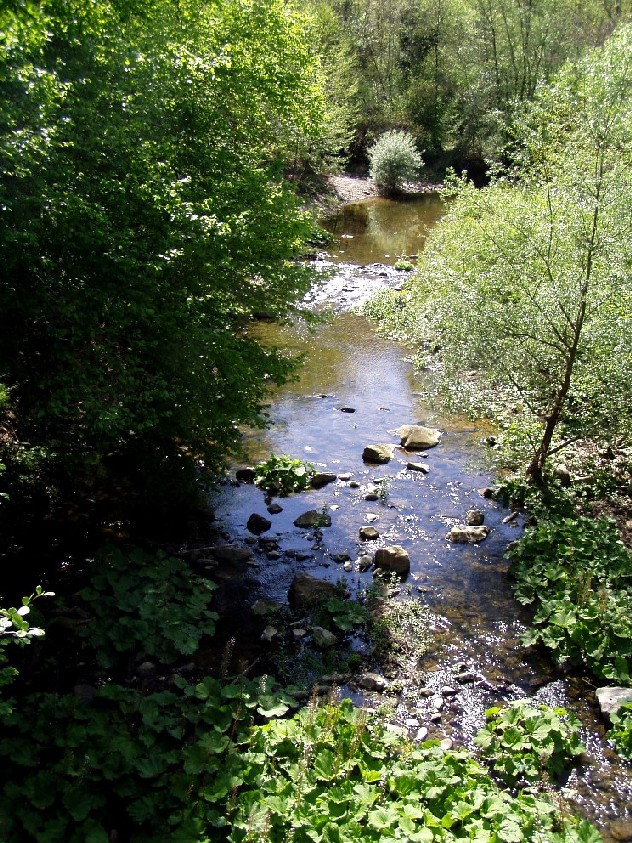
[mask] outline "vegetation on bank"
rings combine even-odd
[[[525,637],[526,644],[547,646],[559,660],[588,670],[600,680],[630,684],[632,627],[631,558],[620,536],[628,536],[631,384],[628,375],[632,345],[630,310],[632,252],[630,167],[632,163],[632,27],[622,25],[603,45],[576,63],[566,65],[538,95],[518,124],[513,168],[495,174],[489,186],[479,190],[464,179],[455,179],[447,189],[448,213],[430,234],[416,274],[401,293],[385,292],[366,311],[416,346],[421,364],[430,368],[441,398],[449,407],[494,420],[499,432],[493,453],[498,468],[518,472],[509,494],[515,503],[527,502],[533,523],[510,551],[518,601],[534,606],[534,628]],[[619,516],[620,534],[612,520],[593,519],[598,514]]]
[[[574,817],[550,791],[558,776],[580,751],[574,720],[561,711],[533,710],[523,704],[498,717],[481,733],[479,761],[465,750],[443,748],[436,740],[415,744],[388,728],[383,716],[355,708],[350,701],[311,703],[291,719],[280,719],[296,706],[295,699],[266,676],[254,681],[227,673],[230,656],[215,677],[196,665],[211,640],[189,637],[189,621],[198,616],[200,600],[208,612],[211,588],[192,573],[189,561],[164,555],[156,559],[133,550],[123,577],[127,597],[121,595],[118,578],[96,573],[90,586],[70,601],[55,597],[57,612],[48,629],[47,667],[64,664],[63,648],[76,653],[72,676],[59,682],[59,688],[40,688],[37,672],[26,679],[27,689],[9,710],[4,707],[1,745],[3,797],[0,807],[0,832],[4,841],[33,840],[45,843],[105,843],[115,835],[132,843],[161,839],[194,843],[229,841],[357,842],[394,840],[449,841],[475,836],[477,840],[595,843],[601,838],[590,824]],[[340,600],[330,602],[325,609],[349,631],[356,622]],[[164,588],[179,574],[178,598],[165,613]],[[500,771],[520,771],[520,790],[507,789]],[[115,571],[124,561],[118,556],[102,562],[106,571]],[[70,678],[72,693],[63,690]]]

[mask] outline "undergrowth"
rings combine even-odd
[[[599,835],[590,824],[567,815],[563,817],[548,797],[525,791],[514,797],[493,784],[488,773],[465,751],[444,751],[435,740],[416,746],[387,730],[384,724],[345,700],[338,705],[308,706],[291,720],[279,720],[253,729],[249,743],[244,783],[234,804],[229,839],[233,843],[363,843],[402,839],[414,843],[457,840],[535,842],[600,841]]]
[[[506,554],[511,560],[510,572],[516,580],[515,596],[520,603],[534,607],[533,627],[522,636],[524,645],[541,644],[550,649],[558,661],[585,667],[600,679],[630,684],[632,663],[632,569],[630,551],[623,545],[613,523],[606,519],[595,521],[584,516],[563,517],[552,514],[540,514],[535,525],[527,528],[524,535]]]

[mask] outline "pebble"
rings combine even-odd
[[[453,741],[449,738],[444,738],[446,739],[441,740],[440,745],[441,749],[445,751],[451,749],[453,745]]]
[[[425,741],[428,736],[428,730],[426,727],[422,727],[418,729],[416,736],[416,740],[419,741]]]
[[[417,727],[421,724],[419,724],[419,720],[416,718],[407,718],[405,721],[405,725],[408,727]]]

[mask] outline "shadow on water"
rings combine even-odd
[[[521,518],[503,524],[507,511],[480,493],[493,481],[483,464],[482,431],[469,423],[435,417],[424,400],[424,381],[413,369],[402,346],[377,335],[369,322],[354,312],[339,312],[311,333],[299,326],[293,329],[267,324],[258,327],[263,339],[306,353],[299,379],[275,393],[271,404],[269,429],[245,436],[252,463],[284,452],[344,478],[323,488],[279,500],[282,511],[269,516],[262,492],[250,484],[226,485],[216,498],[216,516],[229,536],[254,543],[246,525],[252,512],[270,518],[273,527],[265,535],[275,541],[275,554],[266,553],[255,544],[251,598],[264,597],[284,602],[297,569],[334,582],[343,579],[351,594],[363,591],[372,582],[371,572],[347,571],[333,557],[355,559],[383,544],[401,544],[411,556],[411,573],[398,599],[422,600],[434,617],[432,644],[411,684],[395,703],[399,723],[428,725],[430,737],[448,737],[471,747],[475,732],[483,726],[485,709],[500,702],[525,696],[573,710],[583,721],[588,760],[568,781],[574,800],[601,829],[606,841],[630,839],[631,773],[603,743],[604,731],[589,682],[563,674],[545,657],[522,648],[518,640],[529,618],[513,599],[504,554],[507,544],[521,534]],[[422,457],[430,469],[426,475],[406,467],[420,456],[396,447],[392,461],[379,467],[362,462],[363,447],[373,443],[399,444],[396,428],[418,422],[439,426],[444,431],[440,444]],[[450,527],[464,521],[468,509],[483,509],[491,534],[481,545],[453,545],[445,539]],[[317,534],[294,527],[294,519],[308,509],[327,509],[333,525]],[[330,290],[334,307],[340,304],[338,280],[343,275],[347,284],[363,285],[362,276],[341,265],[321,296],[321,304]],[[371,523],[380,531],[377,541],[360,542],[359,527]],[[421,686],[434,690],[434,699],[418,694]],[[442,699],[441,711],[431,708],[438,696]],[[451,685],[458,693],[440,696]],[[377,488],[378,500],[366,500]]]

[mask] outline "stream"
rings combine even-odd
[[[412,568],[396,599],[422,601],[432,617],[432,641],[415,678],[392,702],[392,719],[415,737],[419,726],[428,728],[428,737],[448,738],[471,749],[476,732],[484,725],[486,707],[522,697],[573,711],[582,720],[587,763],[573,771],[563,789],[572,806],[598,826],[606,842],[632,840],[632,774],[603,740],[604,727],[592,687],[585,679],[560,670],[546,658],[520,646],[518,639],[530,617],[513,599],[503,554],[508,543],[519,536],[524,523],[521,516],[503,524],[509,511],[481,493],[494,482],[484,463],[484,430],[468,421],[444,417],[425,401],[423,376],[415,372],[402,345],[378,336],[373,326],[353,309],[381,286],[399,287],[407,274],[393,268],[399,256],[419,253],[427,230],[442,214],[441,202],[432,194],[402,204],[377,198],[346,206],[328,224],[337,239],[315,264],[330,277],[307,298],[310,305],[331,315],[313,331],[301,323],[290,328],[261,322],[255,330],[263,339],[306,354],[298,380],[275,392],[269,409],[270,427],[246,433],[247,452],[252,465],[274,454],[287,454],[310,462],[320,471],[335,473],[339,479],[321,488],[277,500],[283,511],[268,516],[263,492],[251,484],[235,482],[233,473],[213,500],[217,520],[226,537],[254,549],[245,580],[250,603],[260,597],[285,603],[294,574],[300,570],[335,583],[342,578],[351,596],[360,593],[372,583],[372,572],[361,573],[353,560],[381,545],[402,545],[409,553]],[[427,474],[406,469],[408,461],[417,458],[398,447],[390,463],[375,466],[362,462],[363,447],[377,442],[398,443],[397,427],[420,423],[443,430],[441,443],[422,457],[430,469]],[[473,509],[483,509],[490,536],[479,545],[455,545],[446,540],[446,533]],[[306,510],[327,508],[333,523],[318,536],[294,526],[293,521]],[[249,516],[255,512],[272,520],[272,528],[257,540],[246,527]],[[371,522],[380,532],[378,541],[360,542],[358,528]],[[350,558],[351,572],[335,560]],[[472,681],[459,680],[466,672]]]

